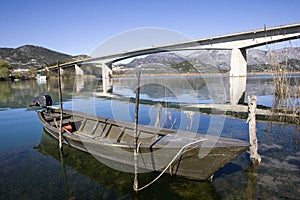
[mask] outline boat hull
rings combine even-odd
[[[243,141],[188,132],[164,129],[159,129],[139,126],[139,131],[148,137],[141,138],[139,142],[138,166],[140,173],[152,171],[161,171],[168,167],[167,172],[174,176],[178,176],[190,179],[202,180],[206,180],[212,176],[215,172],[229,162],[248,148],[249,144]],[[64,111],[66,115],[70,115],[72,120],[78,122],[78,118],[82,120],[77,126],[73,124],[75,131],[71,132],[63,132],[63,137],[64,143],[83,151],[88,152],[103,163],[115,169],[130,172],[134,172],[133,141],[128,142],[133,129],[132,125],[123,122],[119,122],[70,111]],[[46,131],[50,133],[54,138],[58,139],[59,133],[58,128],[52,124],[46,118],[42,111],[39,117]],[[97,126],[91,126],[90,121],[96,121]],[[98,126],[102,127],[102,133],[97,133]],[[105,126],[100,125],[105,122]],[[123,133],[118,135],[118,131]]]

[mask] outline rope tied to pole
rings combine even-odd
[[[160,174],[154,179],[150,182],[144,186],[140,188],[135,188],[135,191],[140,191],[148,187],[157,181],[166,171],[174,162],[182,153],[184,150],[192,145],[196,144],[203,141],[207,140],[206,138],[202,138],[202,139],[197,140],[189,143],[183,146],[173,158]]]

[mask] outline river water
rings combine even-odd
[[[101,163],[90,155],[64,145],[63,163],[60,159],[57,141],[53,140],[43,129],[36,115],[37,110],[26,105],[36,96],[47,94],[51,95],[56,106],[58,105],[58,89],[56,80],[49,80],[43,83],[35,81],[0,82],[0,199],[300,199],[300,135],[299,126],[288,124],[263,121],[257,121],[257,132],[259,147],[259,153],[262,157],[262,162],[260,166],[254,169],[250,167],[249,154],[245,152],[219,170],[214,176],[212,181],[195,181],[172,177],[166,174],[150,187],[136,194],[132,189],[133,175],[112,169]],[[142,79],[140,114],[140,124],[153,125],[157,111],[157,104],[150,102],[162,100],[174,103],[229,103],[230,96],[229,82],[225,76],[217,77],[204,77],[146,77]],[[134,105],[129,99],[135,96],[134,91],[137,81],[133,78],[114,79],[108,93],[99,79],[67,79],[63,81],[63,108],[82,111],[110,118],[132,122],[134,117]],[[194,111],[186,111],[166,105],[163,109],[160,125],[167,128],[190,130],[195,132],[219,135],[248,141],[248,126],[243,119],[233,118],[219,114],[204,114]],[[271,106],[273,101],[273,79],[269,76],[251,76],[247,78],[246,96],[253,94],[258,96],[258,103],[265,106]],[[150,181],[158,174],[154,172],[139,175],[140,187]],[[294,80],[300,80],[299,76],[295,76]]]

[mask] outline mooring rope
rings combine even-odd
[[[165,172],[177,158],[182,152],[184,150],[188,147],[194,144],[201,142],[208,139],[204,138],[199,140],[198,140],[187,144],[181,148],[178,152],[170,162],[160,174],[154,179],[150,182],[144,186],[140,188],[136,188],[136,191],[140,191],[146,188],[158,180]]]

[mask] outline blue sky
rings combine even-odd
[[[263,28],[265,24],[268,27],[297,23],[300,22],[300,0],[253,0],[249,1],[237,0],[134,0],[40,0],[1,0],[0,15],[0,47],[10,47],[15,48],[27,44],[42,46],[57,51],[73,55],[82,54],[88,54],[102,42],[111,37],[122,32],[137,28],[152,27],[165,28],[177,31],[193,39],[196,39]]]

